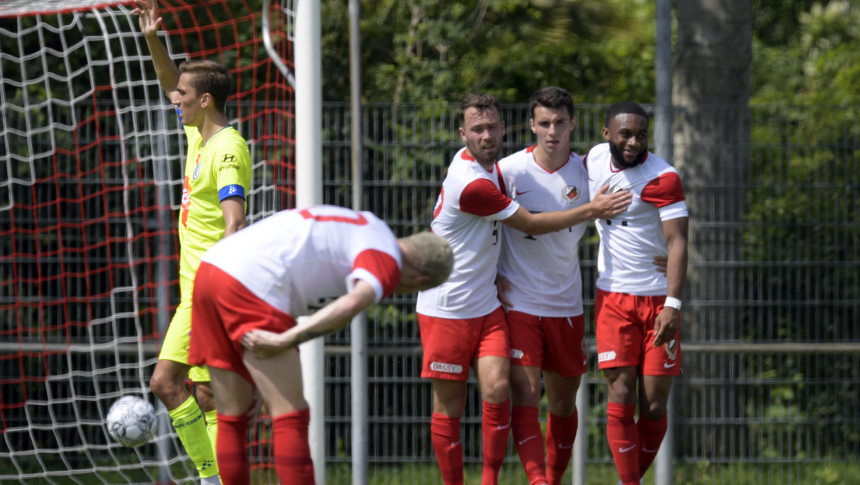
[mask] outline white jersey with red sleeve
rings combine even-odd
[[[546,317],[567,317],[581,315],[583,311],[582,294],[582,281],[578,253],[578,242],[586,231],[587,221],[546,235],[531,236],[509,226],[502,227],[503,243],[498,271],[500,275],[506,277],[512,288],[505,294],[515,310],[532,315]],[[534,161],[533,146],[502,159],[496,166],[503,181],[502,191],[531,213],[537,213],[566,210],[589,203],[588,175],[579,156],[571,152],[568,162],[551,173]]]
[[[443,238],[451,245],[455,260],[452,272],[448,280],[440,286],[419,293],[416,311],[421,314],[438,318],[465,319],[488,315],[500,306],[494,283],[500,247],[499,222],[513,215],[520,205],[500,192],[497,170],[488,171],[472,158],[464,148],[456,154],[450,166],[434,211],[434,217],[431,227],[433,233]]]
[[[306,208],[283,211],[271,216],[221,240],[204,254],[202,261],[218,267],[236,279],[257,296],[274,307],[293,316],[307,315],[350,291],[358,280],[366,281],[375,289],[376,301],[393,293],[400,283],[402,260],[396,237],[386,224],[370,212],[358,212],[342,207],[320,205]]]
[[[675,168],[659,157],[649,152],[642,163],[634,167],[619,170],[612,165],[609,144],[605,143],[591,149],[584,160],[588,171],[591,199],[602,186],[609,183],[609,193],[619,190],[629,190],[632,195],[632,201],[627,210],[610,220],[597,220],[596,224],[600,238],[597,287],[605,291],[645,296],[665,295],[669,287],[665,274],[658,272],[653,260],[658,256],[668,256],[668,248],[663,230],[662,221],[688,216],[681,180]]]

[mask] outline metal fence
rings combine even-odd
[[[858,278],[860,185],[858,108],[764,106],[760,107],[703,107],[675,110],[675,164],[680,170],[691,213],[691,271],[684,298],[684,374],[675,382],[674,483],[860,483],[860,282]],[[75,468],[75,463],[117,463],[131,458],[108,446],[99,424],[85,414],[105,404],[103,396],[82,402],[74,396],[104,395],[122,388],[146,387],[154,365],[150,347],[120,354],[115,346],[100,354],[84,326],[71,343],[88,345],[83,352],[64,353],[62,342],[56,358],[43,360],[36,345],[27,372],[63,374],[73,384],[30,384],[30,398],[53,406],[32,405],[14,416],[35,426],[15,436],[29,444],[18,448],[8,435],[0,439],[0,454],[16,449],[30,450],[15,456],[15,466],[0,462],[0,476],[22,476],[22,462],[34,470],[51,466]],[[442,483],[430,442],[429,425],[432,403],[429,381],[420,379],[420,340],[412,297],[395,296],[372,308],[368,314],[370,434],[368,438],[371,483]],[[364,164],[364,206],[384,218],[400,236],[428,227],[447,165],[461,146],[453,106],[446,104],[370,104],[363,107]],[[351,410],[349,330],[326,338],[326,409],[327,483],[351,484]],[[324,187],[326,204],[351,204],[349,106],[329,103],[324,112]],[[615,483],[617,478],[605,438],[605,387],[592,353],[587,383],[588,423],[585,444],[587,483]],[[480,482],[480,396],[472,385],[462,423],[468,483]],[[597,234],[592,226],[580,243],[587,334],[593,345]],[[601,141],[604,106],[578,105],[571,149],[583,153]],[[526,105],[504,105],[505,156],[533,143]],[[135,463],[151,467],[166,459],[175,478],[194,474],[172,439],[170,456],[158,457],[156,447],[146,447]],[[512,446],[501,477],[504,483],[527,483]],[[293,180],[289,174],[273,176],[263,165],[255,175],[255,183],[267,176],[265,195],[280,193],[272,184]],[[0,333],[0,344],[19,353],[23,347],[13,332]],[[54,453],[56,443],[78,443],[72,453]],[[1,363],[6,381],[25,371]],[[150,275],[139,274],[139,285],[164,285]],[[131,327],[109,336],[114,342],[136,331]],[[273,480],[271,472],[257,472],[260,484]],[[142,170],[137,176],[150,183],[155,173]],[[24,483],[43,483],[37,472]],[[272,204],[265,200],[261,212],[270,213]],[[174,303],[179,288],[169,286]],[[109,314],[114,295],[103,306]],[[166,261],[175,275],[175,258]],[[265,463],[265,450],[255,454]]]

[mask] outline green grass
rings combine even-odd
[[[704,461],[694,464],[675,465],[675,485],[754,485],[787,484],[804,485],[860,485],[860,463],[847,463],[843,462],[795,464],[742,464],[716,465]],[[371,464],[369,485],[443,485],[436,463],[406,463],[389,465]],[[51,476],[50,480],[43,478],[27,478],[23,483],[38,485],[46,484],[69,485],[77,483],[151,483],[143,471],[138,469],[127,472],[123,476],[115,472],[88,472],[75,475],[75,479],[69,476]],[[587,483],[614,485],[619,480],[613,464],[588,464],[587,473]],[[326,470],[326,485],[352,485],[351,468],[348,464],[330,464]],[[528,485],[521,464],[512,462],[504,465],[500,475],[499,485]],[[274,485],[278,483],[273,470],[256,469],[253,474],[253,483],[257,485]],[[465,470],[465,485],[481,485],[481,465],[471,464]],[[3,462],[0,466],[0,476],[11,477],[17,473]],[[188,476],[181,463],[176,463],[173,468],[175,476],[183,477]],[[569,468],[563,483],[568,484],[573,482]],[[644,483],[653,484],[653,472],[649,472]],[[151,476],[158,476],[157,469],[149,468]],[[21,483],[14,479],[9,482]]]

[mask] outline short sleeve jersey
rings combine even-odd
[[[393,293],[400,283],[402,258],[396,237],[386,224],[370,212],[359,212],[336,206],[321,205],[300,209],[282,211],[248,227],[215,244],[204,256],[202,260],[221,269],[236,279],[262,300],[282,311],[296,317],[308,314],[324,306],[350,291],[359,280],[369,283],[374,289],[377,301]]]
[[[586,231],[587,221],[550,234],[531,236],[509,226],[502,227],[503,243],[498,271],[500,275],[506,277],[512,288],[505,294],[515,310],[537,316],[552,317],[568,317],[583,314],[582,291],[582,281],[578,253],[578,242]],[[498,163],[502,191],[531,213],[559,211],[578,207],[589,202],[589,190],[587,173],[579,156],[571,152],[567,163],[550,173],[536,162],[533,153],[534,146],[505,158]]]
[[[488,315],[500,306],[494,283],[501,244],[499,222],[511,216],[517,211],[519,204],[500,192],[498,175],[496,167],[489,171],[471,157],[464,147],[457,153],[450,165],[434,210],[434,217],[431,227],[433,233],[443,238],[451,245],[454,255],[454,267],[448,280],[440,286],[418,293],[417,312],[428,316],[452,319],[467,319]]]
[[[590,185],[590,193],[592,199],[602,185],[609,183],[609,193],[619,190],[629,190],[633,197],[628,209],[611,220],[597,220],[596,224],[600,238],[597,287],[606,291],[645,296],[666,295],[668,288],[668,282],[665,274],[658,272],[652,261],[656,256],[668,256],[668,248],[663,230],[662,221],[688,216],[681,180],[676,170],[664,160],[649,152],[642,164],[626,169],[616,169],[612,163],[608,144],[604,143],[591,149],[585,159]]]
[[[234,196],[246,198],[251,182],[251,162],[247,143],[237,131],[231,127],[226,127],[217,133],[203,146],[201,136],[197,128],[184,127],[189,145],[185,167],[183,190],[179,221],[180,251],[180,274],[188,278],[193,279],[202,256],[213,244],[223,238],[226,226],[220,204],[223,199]]]

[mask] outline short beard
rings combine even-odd
[[[483,165],[487,166],[494,165],[498,162],[501,150],[497,150],[493,156],[487,157],[485,156],[483,151],[478,147],[472,154],[473,158],[478,162]]]
[[[647,155],[647,144],[642,151],[633,162],[627,162],[624,158],[622,150],[610,140],[609,145],[611,155],[619,168],[624,169],[637,166],[643,162]]]

